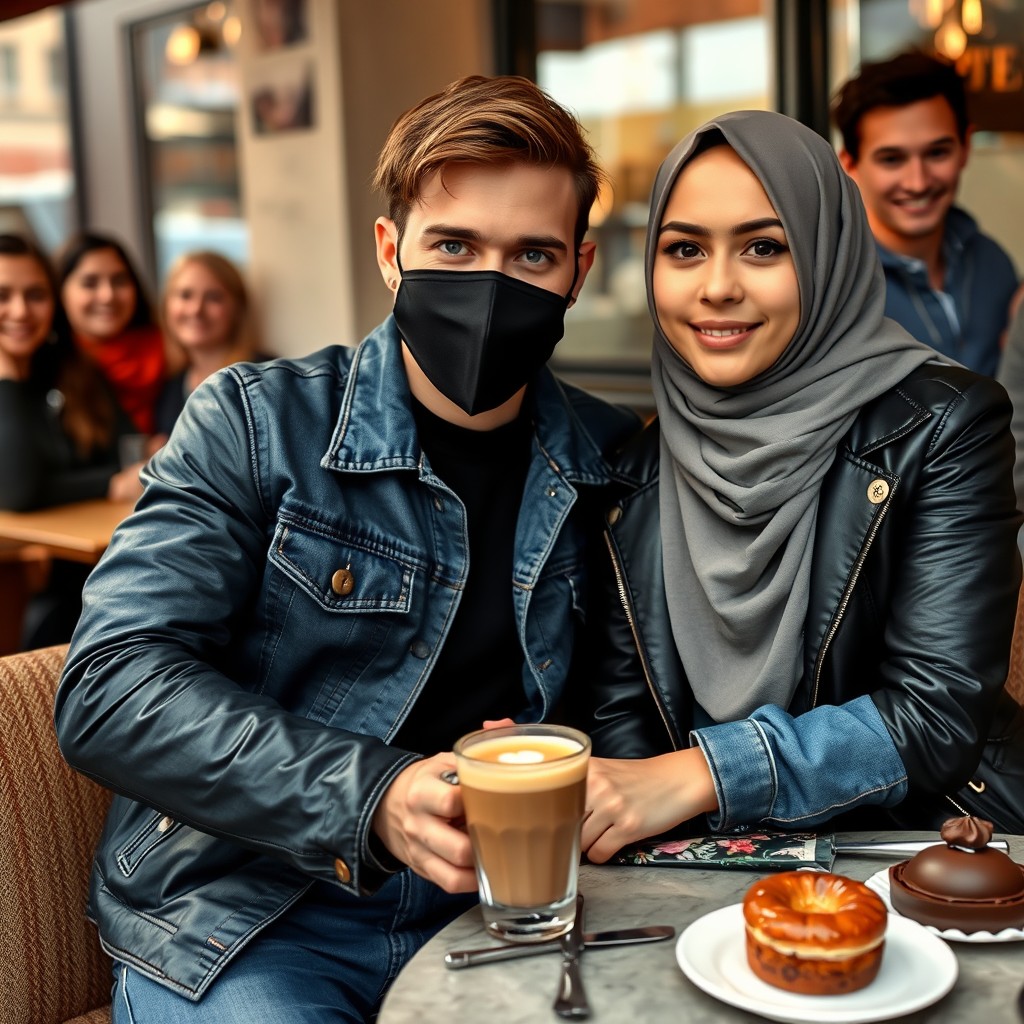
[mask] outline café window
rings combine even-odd
[[[611,181],[592,212],[590,238],[598,243],[596,261],[578,303],[566,319],[566,332],[552,363],[560,375],[641,409],[650,408],[649,365],[652,332],[645,297],[643,254],[650,191],[659,164],[680,138],[711,116],[733,109],[770,109],[770,24],[762,0],[693,0],[688,3],[628,0],[614,4],[541,0],[535,6],[536,78],[541,87],[573,110],[581,120]]]
[[[68,94],[63,76],[58,86],[53,83],[51,68],[54,59],[66,64],[65,14],[57,6],[0,22],[0,230],[27,234],[46,250],[55,250],[77,226]]]
[[[147,255],[156,281],[163,281],[172,263],[181,253],[196,249],[213,249],[244,267],[248,257],[248,231],[244,219],[240,192],[235,123],[240,91],[234,48],[242,29],[231,5],[217,0],[136,24],[132,30],[133,69],[138,110],[145,222],[151,226]]]

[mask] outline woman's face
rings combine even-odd
[[[702,380],[713,386],[725,388],[741,385],[771,367],[791,341],[799,324],[800,300],[796,271],[783,227],[758,178],[730,147],[719,144],[688,162],[675,182],[663,215],[653,269],[653,291],[658,320],[666,339]]]
[[[131,273],[114,249],[97,249],[85,254],[63,284],[61,294],[68,320],[76,334],[102,341],[117,337],[125,330],[135,312],[137,300],[137,294]]]
[[[233,340],[239,311],[235,298],[205,266],[195,262],[188,262],[173,278],[169,284],[165,302],[164,314],[168,333],[187,349],[211,349],[228,347]]]
[[[0,255],[0,362],[26,372],[32,356],[45,341],[52,327],[55,307],[54,295],[46,273],[34,257],[27,255]]]

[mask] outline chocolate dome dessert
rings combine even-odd
[[[943,824],[940,834],[946,845],[937,844],[890,868],[890,902],[900,914],[939,929],[956,929],[966,933],[1024,927],[1024,866],[1014,862],[1004,852],[986,847],[993,833],[992,823],[975,817],[952,818]]]

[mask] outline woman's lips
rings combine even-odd
[[[690,323],[691,328],[702,346],[710,349],[725,350],[740,346],[747,341],[759,325],[746,323]]]

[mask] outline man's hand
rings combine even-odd
[[[665,831],[701,813],[715,810],[718,806],[712,777],[705,758],[700,748],[691,748],[647,759],[623,760],[592,758],[589,765],[587,787],[587,814],[582,827],[582,848],[591,862],[602,864],[624,846]]]
[[[463,813],[460,789],[441,780],[442,772],[455,769],[454,757],[446,752],[430,758],[413,763],[397,776],[386,791],[374,814],[373,829],[392,855],[410,867],[413,871],[449,892],[473,892],[477,887],[470,841],[466,833],[459,827]]]

